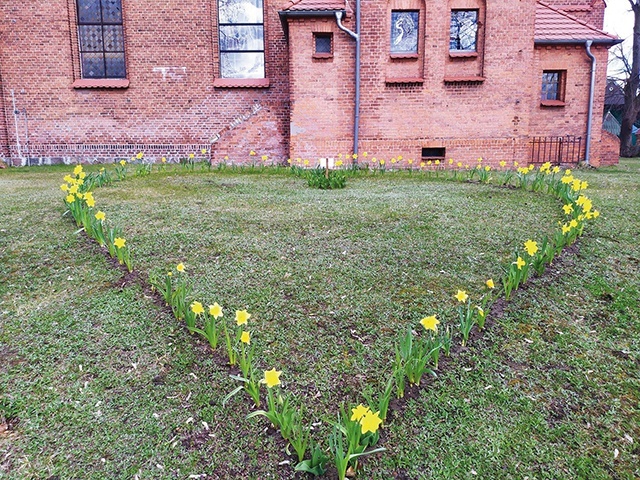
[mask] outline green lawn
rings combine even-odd
[[[453,293],[459,288],[477,296],[489,276],[497,281],[515,246],[553,232],[563,217],[560,204],[552,196],[492,186],[429,179],[420,174],[394,173],[351,177],[345,190],[323,191],[308,189],[303,179],[284,174],[240,174],[234,171],[154,174],[95,190],[96,203],[113,223],[123,227],[139,278],[124,275],[65,217],[60,184],[69,167],[0,170],[0,426],[0,475],[9,478],[190,478],[296,478],[281,439],[260,419],[245,420],[252,402],[238,394],[224,408],[220,401],[236,386],[223,362],[158,304],[145,286],[150,273],[161,274],[184,261],[197,301],[222,304],[227,318],[244,307],[252,313],[252,332],[260,368],[283,370],[284,388],[303,403],[319,440],[324,440],[341,402],[363,402],[362,391],[379,390],[390,372],[396,335],[425,316],[438,313],[444,324],[455,322]],[[358,478],[541,478],[630,479],[640,477],[640,161],[634,158],[615,168],[577,171],[577,176],[589,182],[588,194],[602,214],[572,250],[516,294],[503,312],[495,312],[490,328],[459,353],[417,395],[391,414],[380,442],[388,451],[366,459]]]

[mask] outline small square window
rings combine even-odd
[[[564,102],[565,96],[565,87],[566,71],[558,70],[545,70],[542,75],[541,98],[541,102]]]
[[[451,10],[450,37],[450,52],[477,52],[478,23],[478,10]]]
[[[390,49],[390,54],[418,54],[418,43],[419,11],[402,11],[399,10],[391,12],[391,26]]]
[[[333,52],[332,49],[332,33],[314,33],[314,56],[324,57],[331,56]]]

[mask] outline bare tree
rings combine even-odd
[[[633,30],[631,59],[630,60],[624,55],[619,55],[628,74],[624,89],[624,96],[625,98],[623,110],[620,138],[620,155],[623,157],[634,157],[640,155],[640,145],[632,145],[632,128],[640,112],[640,0],[629,0],[634,17],[634,25]]]

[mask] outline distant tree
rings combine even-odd
[[[634,25],[633,29],[631,58],[623,54],[621,47],[617,56],[623,63],[625,72],[627,77],[624,88],[624,104],[622,116],[620,139],[620,155],[623,157],[634,157],[640,155],[640,144],[632,145],[632,128],[640,113],[640,0],[629,0],[630,6],[634,16]]]

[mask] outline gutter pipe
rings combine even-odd
[[[585,164],[590,166],[590,157],[592,129],[592,123],[593,107],[596,76],[596,59],[590,49],[593,43],[591,40],[586,40],[585,45],[586,52],[591,61],[591,72],[589,96],[587,127],[586,139],[585,158]]]
[[[353,160],[353,164],[357,165],[357,159],[359,139],[360,104],[361,72],[360,74],[361,52],[360,19],[360,0],[356,0],[356,22],[355,26],[356,32],[351,31],[342,24],[342,20],[343,12],[340,11],[335,13],[336,21],[339,28],[355,39],[356,43],[355,68],[355,98],[354,115],[353,152],[356,156]]]

